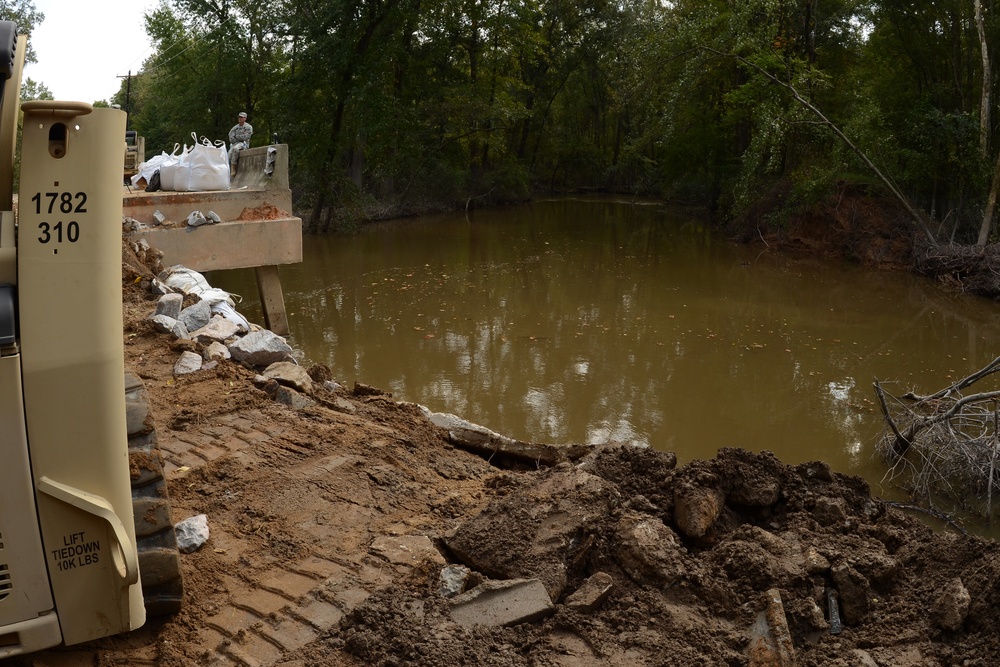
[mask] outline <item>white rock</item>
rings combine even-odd
[[[176,536],[179,550],[183,553],[191,553],[197,550],[207,542],[209,538],[209,528],[206,514],[200,514],[184,520],[175,525]]]
[[[237,335],[240,331],[240,327],[236,323],[224,317],[215,317],[206,325],[201,328],[191,332],[190,337],[204,344],[210,344],[211,341],[217,341],[222,342]]]
[[[234,360],[245,362],[253,366],[267,366],[273,363],[291,360],[292,349],[283,338],[268,330],[264,330],[251,333],[229,346],[230,352]]]
[[[207,301],[201,300],[196,303],[182,310],[177,319],[183,322],[189,331],[194,331],[206,326],[210,323],[212,315],[212,307]]]
[[[229,350],[226,346],[219,342],[213,340],[205,349],[202,356],[207,360],[226,360],[231,358]]]
[[[466,584],[472,571],[466,566],[453,564],[445,567],[441,570],[439,578],[439,594],[447,598],[452,598],[464,592]]]
[[[268,366],[263,373],[264,378],[275,379],[280,383],[292,387],[301,392],[307,393],[311,393],[313,383],[307,371],[301,366],[292,362],[287,362],[283,361],[274,363]]]
[[[174,366],[174,375],[181,375],[189,374],[201,370],[203,365],[203,360],[200,354],[189,351],[184,351]]]

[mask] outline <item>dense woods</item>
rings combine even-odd
[[[774,225],[845,186],[893,198],[910,214],[915,229],[939,243],[985,244],[993,230],[1000,180],[995,44],[1000,44],[1000,21],[993,0],[741,0],[284,0],[267,4],[249,0],[166,0],[145,18],[156,51],[113,101],[131,109],[131,124],[146,137],[147,151],[170,150],[191,133],[224,139],[239,110],[246,110],[256,131],[253,145],[269,143],[274,135],[291,145],[293,181],[311,230],[325,230],[354,215],[389,215],[432,207],[478,205],[520,200],[539,190],[585,189],[649,195],[709,206],[728,218],[761,208]]]

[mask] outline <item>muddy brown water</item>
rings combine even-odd
[[[716,234],[692,214],[656,203],[581,198],[536,201],[523,207],[422,217],[369,225],[353,236],[306,236],[303,263],[280,269],[292,333],[290,341],[306,362],[328,364],[336,378],[351,385],[356,380],[391,391],[396,398],[454,414],[516,438],[555,443],[627,441],[676,452],[680,462],[713,457],[721,446],[772,451],[787,464],[822,458],[839,471],[863,475],[882,495],[894,495],[879,484],[885,469],[871,452],[882,425],[872,390],[872,379],[896,381],[891,390],[935,391],[985,365],[1000,352],[1000,309],[992,301],[949,293],[935,283],[911,275],[870,271],[849,263],[783,255],[761,245],[738,245]],[[212,284],[244,296],[240,311],[262,322],[252,270],[210,274]]]

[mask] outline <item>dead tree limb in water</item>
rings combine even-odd
[[[920,396],[911,391],[897,397],[889,393],[877,379],[874,388],[885,422],[886,430],[876,448],[890,465],[889,477],[902,477],[912,497],[934,509],[934,496],[946,502],[949,506],[972,510],[986,517],[992,514],[993,487],[1000,483],[1000,390],[991,390],[965,395],[963,391],[1000,370],[1000,356],[981,369],[945,388],[931,394]]]

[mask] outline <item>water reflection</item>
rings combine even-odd
[[[871,443],[881,427],[871,388],[871,379],[897,380],[903,388],[935,389],[984,365],[996,355],[996,306],[988,301],[952,295],[913,276],[867,272],[853,265],[790,257],[730,243],[684,213],[663,207],[601,200],[557,200],[506,210],[439,216],[374,225],[351,237],[307,237],[305,263],[280,269],[295,345],[309,361],[328,364],[338,379],[370,383],[435,410],[455,413],[511,436],[536,441],[567,442],[627,441],[678,452],[680,460],[711,457],[723,445],[773,451],[788,463],[823,458],[840,471],[861,473],[877,484],[883,471],[869,461]],[[251,271],[211,275],[212,283],[246,295],[256,294]],[[259,307],[248,299],[241,309],[259,319]]]

